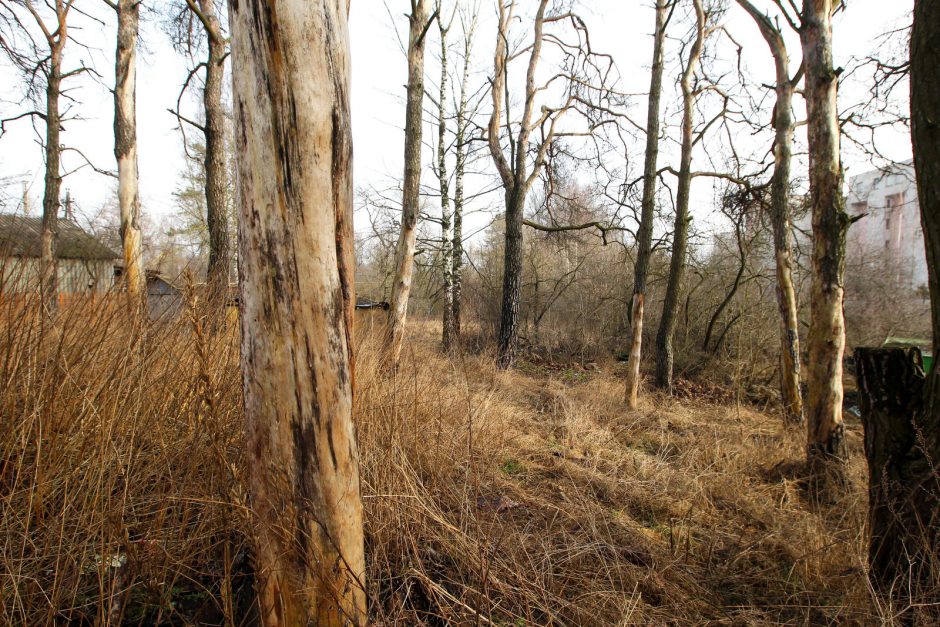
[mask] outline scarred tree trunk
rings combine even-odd
[[[655,211],[656,180],[659,145],[660,113],[663,67],[663,48],[668,11],[670,0],[657,0],[655,11],[655,22],[654,41],[646,131],[647,135],[640,223],[637,232],[637,254],[634,271],[634,283],[631,318],[631,340],[626,378],[625,399],[628,409],[636,410],[638,402],[646,285],[651,254],[653,222]]]
[[[803,420],[802,394],[800,388],[800,356],[797,296],[793,281],[793,260],[790,212],[790,184],[794,123],[792,109],[794,83],[789,74],[789,59],[785,43],[781,33],[766,15],[757,10],[748,0],[738,0],[739,5],[747,11],[757,24],[774,58],[776,75],[776,99],[773,123],[775,131],[774,156],[774,170],[771,182],[770,214],[774,243],[777,297],[781,343],[780,363],[781,373],[781,394],[785,424],[801,424]]]
[[[793,87],[789,82],[782,84],[778,78],[776,109],[775,167],[771,187],[771,208],[770,212],[774,243],[775,265],[777,285],[776,289],[780,327],[781,347],[780,359],[781,375],[781,393],[785,424],[802,424],[804,419],[801,387],[801,372],[798,309],[797,295],[793,280],[793,266],[792,233],[789,208],[790,198],[789,190],[793,134],[792,101]]]
[[[115,145],[114,150],[118,168],[118,195],[125,282],[130,306],[134,309],[140,308],[146,284],[142,255],[142,242],[140,220],[140,204],[138,188],[138,167],[136,121],[136,49],[138,34],[140,0],[117,0],[116,7],[118,22],[115,71],[116,75],[114,94],[115,111],[114,124]]]
[[[408,73],[404,151],[404,170],[401,226],[397,245],[387,341],[387,362],[395,367],[398,363],[403,343],[406,325],[413,270],[413,262],[416,246],[421,166],[422,132],[424,85],[424,48],[428,19],[428,0],[414,0],[409,19]]]
[[[686,264],[689,221],[689,203],[692,175],[691,170],[695,96],[692,83],[701,55],[705,36],[705,15],[701,0],[693,0],[696,17],[696,35],[680,81],[681,85],[683,105],[682,134],[680,164],[677,183],[676,207],[670,268],[660,323],[656,340],[657,355],[656,366],[656,385],[671,394],[673,382],[673,340],[675,332],[680,295]]]
[[[53,319],[58,309],[57,250],[59,200],[61,185],[60,165],[61,161],[61,118],[59,108],[59,99],[61,92],[62,68],[62,53],[67,36],[64,32],[59,35],[59,41],[51,44],[46,91],[46,120],[45,170],[43,208],[40,239],[40,297],[43,310],[43,319]],[[61,27],[64,28],[64,21],[60,21]]]
[[[348,1],[233,0],[229,3],[232,43],[239,201],[241,317],[241,357],[247,433],[249,484],[255,523],[258,596],[262,621],[267,626],[366,624],[364,551],[358,455],[352,417],[354,380],[352,336],[353,315],[352,152],[349,106]]]
[[[455,339],[453,285],[453,216],[450,206],[448,173],[446,159],[446,104],[448,71],[447,58],[447,35],[448,29],[443,26],[442,18],[439,13],[437,19],[440,32],[441,72],[438,99],[438,143],[437,147],[438,169],[441,209],[441,264],[443,284],[443,301],[442,344],[445,351],[453,350]]]
[[[231,261],[226,194],[228,175],[225,156],[225,114],[222,102],[222,92],[226,46],[220,22],[216,13],[214,0],[199,0],[200,9],[204,17],[208,40],[208,57],[206,63],[206,76],[203,103],[205,122],[205,191],[207,207],[207,224],[209,239],[208,280],[217,294],[221,294],[228,284]]]
[[[843,306],[843,283],[846,229],[849,221],[844,206],[837,99],[838,76],[833,66],[832,51],[832,0],[804,0],[801,33],[805,72],[805,96],[807,107],[810,200],[812,209],[813,253],[813,274],[810,328],[808,338],[807,458],[811,471],[818,480],[830,475],[835,486],[842,482],[843,463],[847,457],[842,413],[843,391],[843,356],[845,341]]]

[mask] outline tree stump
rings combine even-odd
[[[940,496],[940,480],[934,467],[939,460],[931,461],[935,429],[928,428],[935,420],[925,409],[925,376],[921,353],[916,347],[856,348],[855,355],[859,398],[865,436],[865,449],[869,471],[869,523],[870,529],[869,562],[871,581],[884,590],[894,587],[895,593],[903,589],[913,594],[935,592],[939,554],[937,548]]]

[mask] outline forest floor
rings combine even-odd
[[[865,570],[866,473],[860,423],[847,415],[850,487],[839,501],[820,504],[808,496],[803,477],[803,432],[785,430],[779,417],[742,405],[645,392],[638,412],[624,410],[621,366],[613,361],[593,365],[520,362],[508,373],[493,369],[491,354],[447,359],[439,354],[435,324],[418,330],[397,382],[377,386],[367,364],[359,402],[368,525],[372,545],[409,543],[408,555],[373,554],[373,570],[400,574],[387,588],[374,590],[391,622],[439,617],[446,621],[506,624],[883,624],[892,614],[870,595]],[[374,563],[386,558],[387,569]]]
[[[849,488],[838,502],[815,503],[803,486],[803,433],[784,430],[779,417],[684,384],[676,398],[645,392],[638,412],[625,411],[620,366],[614,361],[583,364],[522,358],[510,371],[498,371],[486,350],[448,357],[439,351],[438,323],[414,321],[401,366],[394,375],[379,368],[377,330],[362,316],[356,373],[356,420],[360,444],[370,617],[376,625],[446,624],[519,625],[884,624],[893,616],[869,591],[865,570],[866,475],[860,424],[848,416]],[[237,324],[216,334],[194,316],[140,330],[110,309],[66,312],[54,338],[42,341],[12,304],[0,317],[0,416],[0,622],[7,624],[137,625],[250,624],[254,617],[239,367]]]

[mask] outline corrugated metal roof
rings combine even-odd
[[[13,256],[38,258],[40,254],[40,246],[41,218],[11,214],[0,214],[0,256]],[[106,260],[115,259],[119,256],[107,246],[72,221],[60,218],[58,222],[57,256],[64,259],[83,259]]]

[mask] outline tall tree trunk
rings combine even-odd
[[[136,48],[138,36],[140,0],[117,0],[116,7],[118,23],[116,51],[114,101],[115,105],[114,132],[115,139],[114,150],[118,168],[118,196],[120,215],[120,230],[122,242],[125,280],[129,303],[132,309],[140,309],[146,286],[145,270],[143,266],[138,183],[138,161],[136,123]]]
[[[813,252],[813,278],[810,329],[808,339],[809,355],[807,413],[807,461],[816,479],[825,479],[830,472],[835,486],[842,481],[842,463],[847,458],[842,414],[843,386],[842,380],[845,337],[843,309],[843,286],[845,239],[849,220],[844,208],[843,175],[840,158],[840,132],[837,108],[838,77],[832,61],[832,0],[804,0],[801,33],[805,72],[805,97],[807,105],[810,197],[812,208]]]
[[[464,133],[461,127],[461,117],[458,111],[456,144],[455,183],[452,240],[451,257],[452,267],[451,271],[452,289],[451,305],[452,309],[451,322],[453,330],[453,339],[455,343],[459,343],[461,332],[463,242],[463,231],[462,226],[464,202],[464,178],[466,158],[466,148],[460,144],[464,141]]]
[[[906,608],[898,619],[908,625],[917,621],[914,608],[936,606],[937,582],[940,578],[940,483],[937,478],[937,461],[940,457],[940,368],[935,364],[924,374],[921,356],[916,349],[888,348],[857,348],[855,356],[869,470],[869,563],[871,579],[884,592],[890,592],[899,607]],[[912,144],[928,272],[934,356],[940,351],[940,119],[936,105],[940,96],[940,5],[933,1],[915,0],[910,46],[911,120]]]
[[[803,420],[803,406],[800,385],[800,356],[797,296],[793,281],[793,260],[790,212],[790,184],[794,123],[792,109],[794,83],[789,74],[789,56],[781,33],[769,18],[758,10],[747,0],[738,0],[739,5],[747,11],[757,24],[774,58],[776,75],[776,99],[773,123],[775,131],[774,156],[774,170],[771,182],[770,215],[773,234],[777,285],[776,290],[780,327],[781,349],[780,357],[781,379],[781,395],[785,424],[801,424]]]
[[[200,9],[204,17],[208,41],[208,57],[206,63],[206,76],[203,102],[205,121],[205,191],[207,207],[207,223],[209,238],[208,281],[218,295],[222,295],[228,286],[231,261],[226,193],[228,176],[225,154],[225,115],[222,102],[222,92],[226,44],[215,8],[214,0],[199,0]]]
[[[701,0],[693,0],[696,17],[696,34],[681,79],[683,110],[680,167],[677,184],[676,210],[670,268],[660,323],[656,340],[657,355],[656,368],[656,385],[671,394],[673,382],[673,340],[676,328],[678,307],[686,263],[689,220],[689,203],[692,174],[691,170],[695,95],[692,83],[701,55],[705,36],[706,18]]]
[[[60,164],[61,160],[61,120],[59,108],[62,74],[61,66],[62,56],[66,34],[61,32],[59,39],[60,43],[51,45],[46,91],[46,118],[45,173],[43,207],[40,240],[40,297],[44,320],[54,318],[58,308],[57,251],[59,199],[61,186]]]
[[[387,340],[387,358],[390,365],[398,365],[405,333],[413,270],[413,260],[416,248],[417,225],[419,213],[424,85],[424,48],[428,19],[428,0],[415,0],[412,4],[413,9],[409,17],[408,74],[404,151],[404,170],[401,226],[396,250],[395,267]]]
[[[931,306],[933,338],[933,355],[940,356],[940,111],[937,106],[940,101],[940,4],[934,1],[915,0],[913,25],[910,48],[912,145],[917,182],[918,198],[925,241]],[[937,416],[940,409],[940,387],[929,388],[932,415]],[[934,368],[930,374],[930,385],[937,386],[936,375],[940,370]]]
[[[506,192],[505,241],[503,279],[498,337],[498,351],[497,364],[503,368],[509,367],[515,360],[518,350],[519,320],[521,308],[522,272],[523,262],[523,214],[526,194],[520,192],[521,184]]]
[[[637,233],[637,255],[634,270],[634,282],[631,318],[631,341],[626,379],[625,398],[628,409],[637,410],[639,388],[646,286],[652,247],[652,235],[655,207],[657,166],[659,147],[660,109],[663,69],[663,51],[670,0],[657,0],[655,11],[655,24],[653,54],[648,105],[646,147],[640,223]]]
[[[497,366],[506,369],[515,361],[518,349],[519,319],[521,304],[524,206],[528,191],[544,161],[544,155],[551,143],[554,132],[554,121],[547,137],[543,138],[532,173],[528,173],[529,144],[536,92],[535,76],[541,53],[545,15],[548,0],[540,0],[534,20],[534,33],[526,75],[525,98],[523,113],[509,160],[503,153],[499,138],[501,109],[505,106],[508,118],[509,103],[506,89],[509,55],[507,38],[515,4],[510,2],[509,11],[502,1],[498,4],[499,20],[494,58],[494,73],[491,89],[493,108],[488,126],[488,144],[505,191],[505,228],[504,269],[499,327],[497,342]],[[511,123],[507,121],[511,133]]]
[[[442,225],[441,230],[441,264],[443,283],[443,301],[442,344],[445,351],[453,350],[455,341],[453,286],[453,230],[449,194],[449,182],[446,158],[446,104],[448,72],[447,57],[447,35],[448,29],[443,26],[442,17],[439,13],[437,19],[440,30],[441,72],[438,99],[438,140],[437,153]]]
[[[935,1],[915,0],[910,52],[912,141],[920,210],[926,250],[932,321],[934,365],[926,375],[921,412],[915,418],[923,456],[933,462],[929,468],[922,467],[917,485],[926,487],[917,491],[914,506],[923,518],[931,514],[934,518],[923,520],[929,530],[925,546],[933,552],[919,565],[922,573],[932,575],[931,581],[936,582],[940,576],[938,569],[940,562],[940,484],[936,476],[937,463],[940,458],[940,370],[937,366],[937,357],[940,353],[940,112],[937,107],[940,97],[940,5]]]
[[[936,360],[940,352],[940,114],[937,110],[940,94],[940,4],[931,0],[915,0],[910,47],[911,129],[918,200],[926,250],[934,361],[934,365],[924,374],[918,352],[896,348],[855,349],[869,472],[869,518],[870,526],[869,565],[873,581],[883,590],[905,595],[897,601],[900,607],[936,607],[940,548],[940,484],[937,480],[937,461],[940,457],[940,372]],[[910,610],[900,620],[913,624]]]
[[[781,395],[785,424],[802,424],[804,419],[801,387],[801,371],[798,308],[797,295],[793,280],[793,263],[792,230],[790,216],[790,178],[794,125],[792,113],[792,103],[793,87],[787,78],[778,78],[775,126],[776,133],[774,151],[775,165],[771,186],[771,202],[770,213],[774,243],[776,279],[776,290],[780,327],[781,348],[780,355],[781,379]]]
[[[465,24],[464,41],[464,54],[458,104],[456,114],[455,159],[455,187],[454,198],[452,260],[452,320],[455,341],[459,341],[461,330],[463,239],[462,225],[464,205],[464,179],[467,156],[466,132],[468,123],[467,115],[469,104],[469,68],[477,17],[475,13],[470,17],[469,24]]]
[[[247,433],[251,503],[255,518],[258,597],[263,624],[270,626],[366,624],[364,551],[358,455],[352,417],[354,380],[352,335],[354,296],[354,244],[352,230],[352,142],[349,111],[349,47],[346,0],[263,2],[259,0],[233,0],[229,5],[232,40],[239,201],[241,317],[242,326],[241,358]]]

